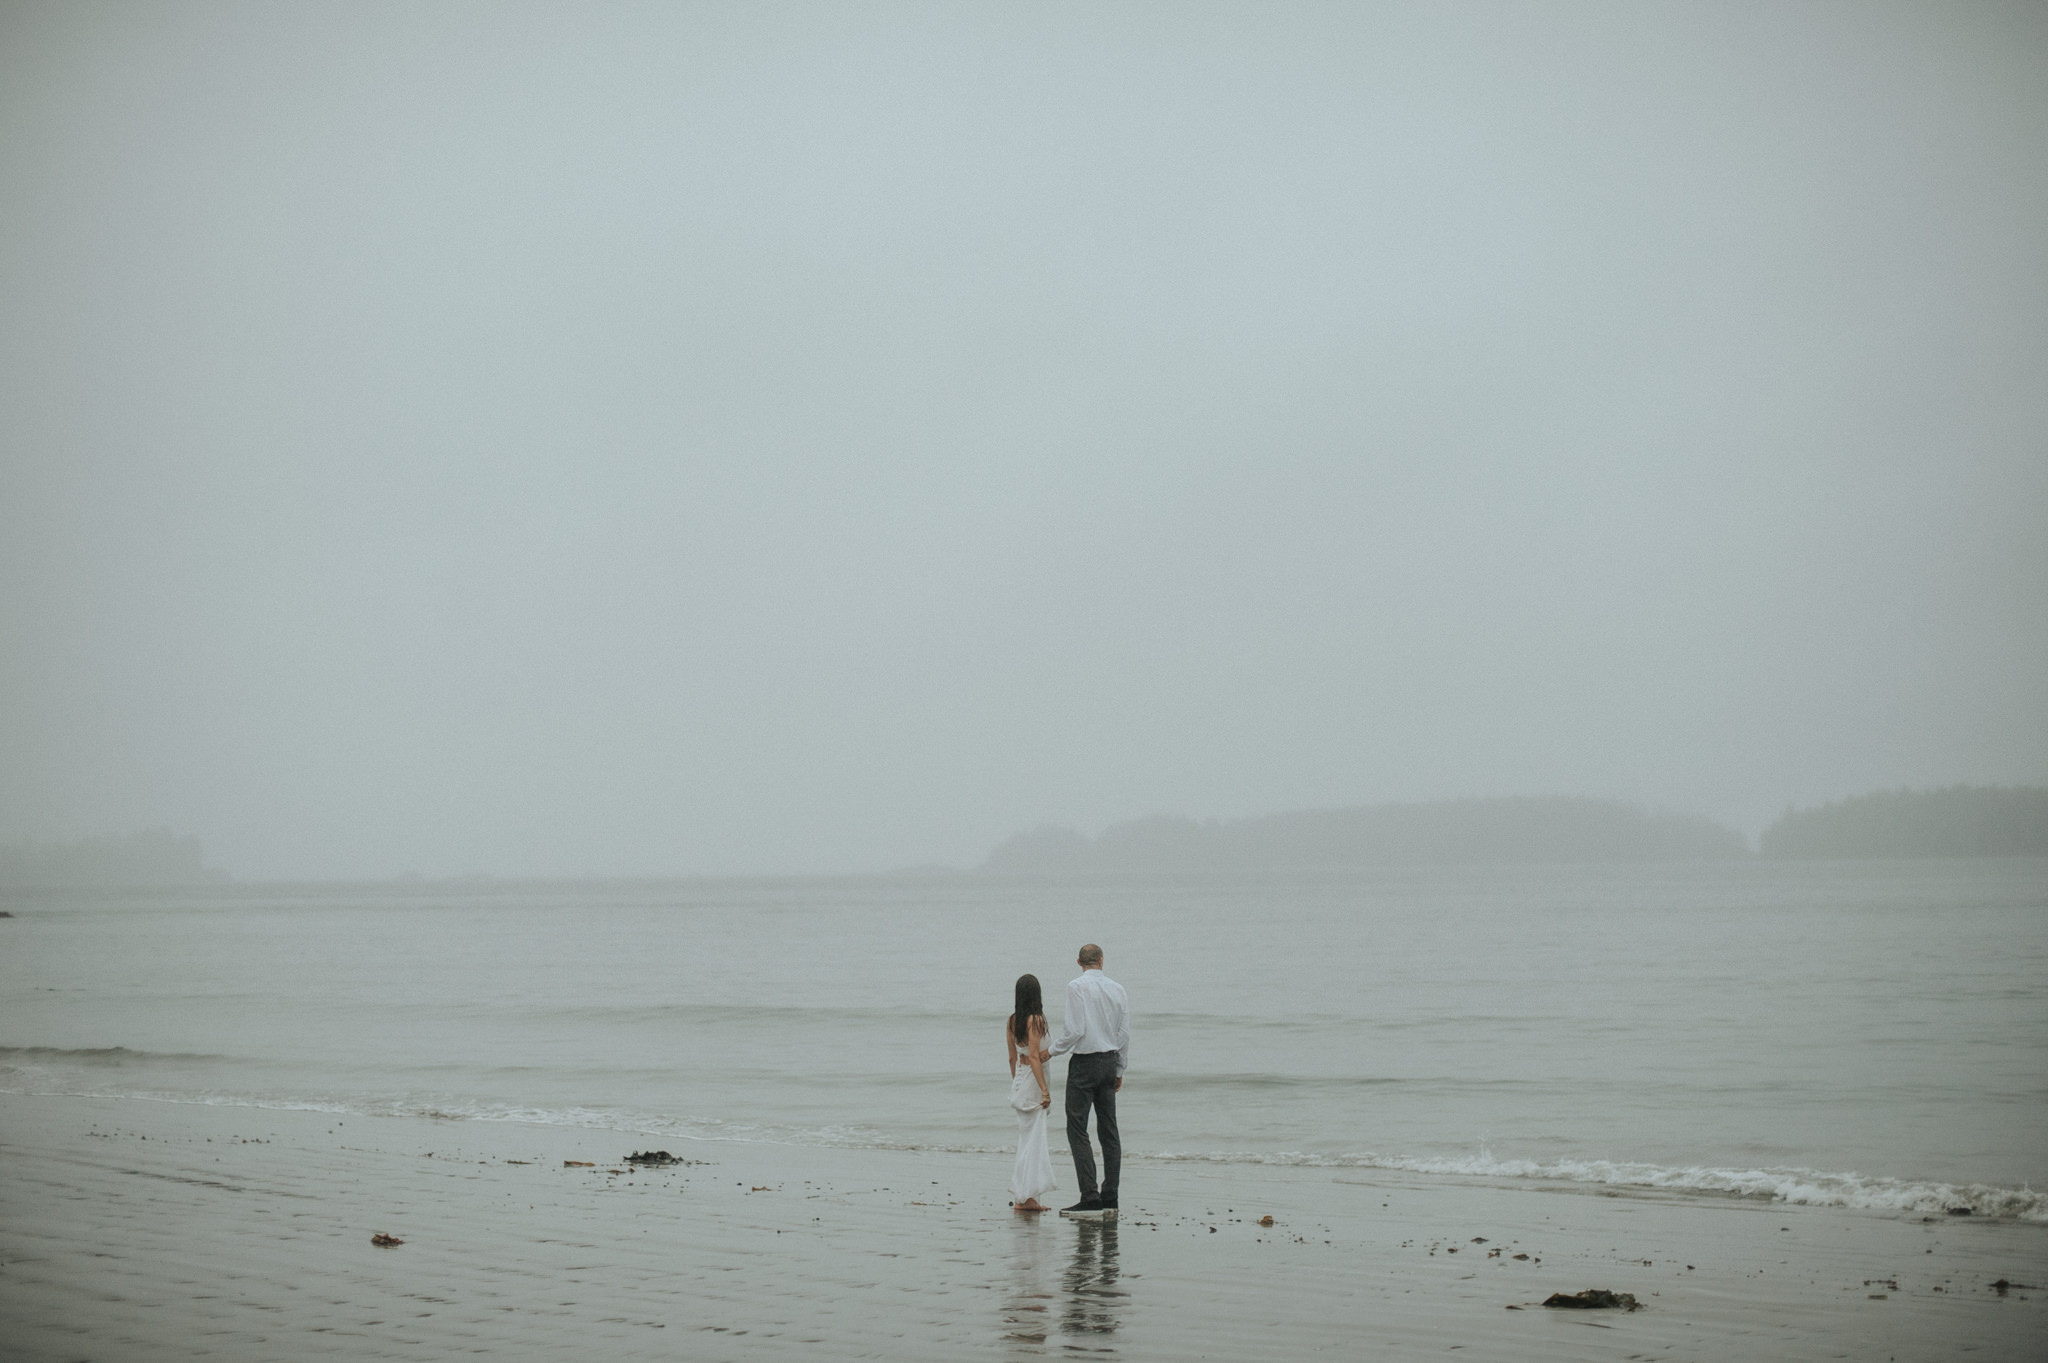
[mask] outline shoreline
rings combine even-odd
[[[607,1130],[94,1098],[0,1095],[0,1330],[23,1359],[360,1356],[430,1359],[456,1352],[560,1349],[588,1358],[962,1357],[1097,1352],[1135,1358],[1288,1358],[1327,1352],[1570,1360],[1674,1353],[1694,1359],[1849,1356],[2033,1358],[2048,1327],[2048,1292],[1993,1283],[2048,1285],[2048,1237],[2038,1225],[1533,1182],[1526,1186],[1382,1169],[1126,1160],[1122,1218],[1103,1225],[1013,1214],[1004,1201],[1008,1156],[668,1139],[682,1166],[634,1170],[619,1161],[648,1140]],[[1543,1297],[1594,1288],[1634,1294],[1640,1312],[1543,1310]],[[375,1232],[406,1242],[378,1249]]]
[[[1417,1155],[1368,1151],[1126,1150],[1126,1158],[1150,1164],[1209,1166],[1221,1175],[1238,1168],[1266,1168],[1466,1181],[1513,1190],[1574,1192],[1633,1198],[1730,1199],[1761,1205],[1831,1208],[1889,1216],[1975,1217],[1981,1223],[2015,1223],[2048,1229],[2048,1194],[2017,1185],[1820,1170],[1793,1166],[1726,1167],[1703,1164],[1671,1165],[1586,1157],[1496,1157],[1483,1143],[1476,1153]],[[262,1099],[234,1094],[183,1095],[145,1090],[125,1092],[102,1087],[88,1090],[0,1088],[0,1100],[80,1099],[312,1115],[329,1119],[456,1121],[591,1134],[620,1133],[628,1139],[839,1152],[1009,1158],[1010,1150],[994,1145],[820,1139],[817,1129],[740,1124],[703,1124],[693,1130],[648,1114],[581,1109],[554,1113],[530,1107],[328,1100]],[[38,1048],[0,1048],[0,1059],[34,1053]]]

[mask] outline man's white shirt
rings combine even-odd
[[[1117,1052],[1117,1074],[1120,1078],[1127,1068],[1129,1041],[1128,1007],[1124,987],[1107,977],[1099,968],[1089,969],[1068,985],[1063,1032],[1050,1046],[1051,1054]]]

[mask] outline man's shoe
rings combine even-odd
[[[1104,1202],[1098,1197],[1091,1196],[1084,1198],[1075,1205],[1061,1210],[1060,1215],[1070,1217],[1098,1217],[1104,1214]]]
[[[1114,1217],[1117,1213],[1118,1207],[1118,1198],[1116,1193],[1108,1193],[1100,1196],[1099,1203],[1105,1215]]]

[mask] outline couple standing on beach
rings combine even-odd
[[[1128,1009],[1124,988],[1103,974],[1103,951],[1097,944],[1082,946],[1076,961],[1083,973],[1068,985],[1063,1033],[1048,1046],[1040,983],[1035,975],[1025,974],[1016,981],[1014,1010],[1004,1027],[1012,1081],[1010,1100],[1018,1115],[1020,1135],[1011,1184],[1014,1208],[1025,1213],[1047,1210],[1038,1197],[1055,1189],[1046,1127],[1051,1095],[1044,1067],[1053,1056],[1071,1053],[1065,1092],[1067,1133],[1082,1198],[1062,1215],[1093,1217],[1117,1215],[1121,1149],[1115,1101],[1127,1063],[1129,1043]],[[1088,1116],[1093,1110],[1103,1154],[1103,1174],[1099,1185],[1088,1133]]]

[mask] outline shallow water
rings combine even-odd
[[[2048,1044],[2048,860],[1416,869],[1317,876],[1057,883],[958,878],[430,887],[235,887],[175,893],[17,896],[0,928],[0,1089],[605,1125],[672,1140],[708,1137],[997,1150],[1010,1139],[1000,1027],[1017,973],[1039,974],[1055,1021],[1078,943],[1098,940],[1133,1001],[1135,1042],[1121,1113],[1129,1150],[1191,1159],[1376,1165],[1491,1179],[1552,1178],[1926,1211],[1955,1206],[2047,1222]]]

